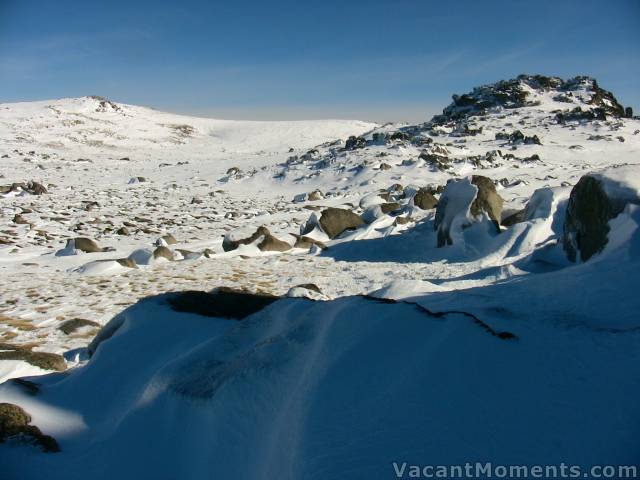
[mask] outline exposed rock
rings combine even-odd
[[[13,219],[13,223],[18,224],[24,225],[30,223],[20,214],[15,214]]]
[[[366,145],[366,140],[362,137],[351,136],[346,140],[345,145],[345,150],[352,150],[364,148]]]
[[[320,200],[324,198],[324,196],[320,190],[316,190],[308,194],[308,200],[311,201],[316,201]]]
[[[130,258],[119,258],[121,259],[116,259],[116,263],[117,262],[122,266],[128,268],[137,269],[138,267],[134,259]]]
[[[65,371],[67,367],[65,360],[61,355],[45,352],[33,352],[30,348],[18,345],[14,345],[6,343],[0,343],[0,360],[21,360],[45,370]]]
[[[240,173],[240,169],[237,167],[231,167],[226,171],[226,175],[231,176],[232,176],[236,175]]]
[[[23,410],[20,406],[8,403],[0,403],[0,443],[4,443],[9,439],[13,437],[38,445],[46,452],[59,452],[60,450],[58,443],[54,438],[48,435],[44,435],[37,426],[30,425],[32,420],[30,415]]]
[[[298,235],[292,234],[296,237],[296,241],[293,247],[298,248],[309,249],[314,245],[322,250],[326,250],[328,248],[327,245],[320,241],[307,236],[302,235]]]
[[[332,207],[324,210],[321,215],[319,222],[320,226],[325,233],[332,239],[344,232],[344,231],[357,228],[364,224],[363,220],[360,216],[349,210],[336,208]]]
[[[252,293],[245,291],[226,288],[220,288],[211,292],[195,291],[189,291],[172,294],[168,297],[168,302],[175,311],[190,313],[205,316],[240,320],[259,311],[280,298],[270,295]]]
[[[471,183],[479,189],[475,199],[470,208],[470,213],[474,216],[478,216],[485,212],[497,227],[500,222],[502,213],[503,199],[496,191],[493,181],[487,177],[476,175],[472,175]]]
[[[379,205],[380,208],[383,214],[388,214],[399,210],[403,207],[398,203],[394,202],[390,202],[388,203],[384,203]]]
[[[438,201],[430,191],[426,189],[420,189],[413,197],[413,204],[423,210],[429,210],[437,207]]]
[[[517,211],[506,216],[501,222],[501,226],[509,227],[517,223],[523,222],[525,218],[526,209],[522,209]]]
[[[404,225],[409,223],[413,220],[409,217],[400,216],[396,217],[394,223],[397,225]]]
[[[169,233],[169,234],[164,235],[160,238],[168,245],[174,245],[178,243],[174,236],[173,235]]]
[[[70,249],[79,250],[86,253],[93,253],[102,252],[105,250],[99,246],[94,240],[88,238],[82,237],[78,237],[74,239],[68,239],[66,244],[65,249],[66,250]]]
[[[130,232],[126,226],[121,226],[116,232],[116,234],[126,236],[130,235]]]
[[[423,160],[430,165],[435,167],[440,170],[445,170],[450,168],[451,159],[449,157],[433,153],[426,152],[422,152],[418,158]]]
[[[459,236],[464,229],[477,222],[481,222],[485,213],[495,228],[495,233],[499,232],[499,223],[501,215],[503,200],[496,192],[494,184],[489,178],[481,176],[475,176],[457,181],[450,181],[444,191],[437,206],[434,227],[437,232],[437,247],[454,244],[454,238]]]
[[[289,289],[286,296],[290,298],[306,298],[312,300],[320,301],[324,300],[328,300],[328,297],[323,294],[323,293],[317,285],[312,283],[303,284],[297,285]]]
[[[153,258],[156,259],[163,258],[169,261],[173,261],[176,259],[175,256],[174,252],[169,249],[168,247],[164,246],[158,246],[153,252]]]
[[[584,175],[572,189],[567,207],[563,231],[563,246],[568,258],[573,262],[578,260],[587,261],[594,255],[601,252],[608,243],[609,222],[623,211],[627,203],[640,204],[639,192],[627,191],[619,187],[613,192],[608,192],[604,186],[601,179],[594,175]]]
[[[291,249],[291,245],[273,236],[267,228],[261,225],[251,236],[244,238],[236,238],[231,234],[226,235],[223,241],[223,249],[225,252],[235,250],[241,245],[247,245],[255,242],[262,237],[257,246],[261,251],[278,251],[282,252]]]
[[[67,335],[69,335],[80,329],[84,327],[101,327],[97,322],[85,319],[79,318],[75,318],[64,322],[57,328],[61,331]]]

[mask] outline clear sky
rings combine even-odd
[[[171,111],[224,118],[261,119],[320,118],[356,118],[380,121],[421,121],[443,109],[453,93],[464,93],[476,85],[516,76],[520,73],[540,73],[565,77],[583,74],[594,75],[603,87],[613,91],[622,103],[640,111],[640,0],[506,0],[502,1],[362,0],[273,0],[175,0],[0,0],[0,102],[36,100],[97,94],[116,100]]]

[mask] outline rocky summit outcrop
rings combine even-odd
[[[254,233],[246,237],[240,237],[236,232],[232,232],[224,237],[222,247],[225,252],[235,250],[241,245],[247,245],[256,242],[256,247],[262,251],[277,251],[282,252],[290,250],[292,248],[290,244],[275,237],[271,233],[266,227],[260,226]]]
[[[456,181],[450,181],[441,196],[437,206],[434,227],[437,232],[437,246],[441,247],[455,243],[455,238],[459,238],[461,231],[476,223],[489,221],[495,233],[499,232],[499,224],[501,217],[503,200],[497,193],[493,181],[486,177],[476,175],[471,177]]]
[[[319,221],[320,226],[330,239],[335,238],[347,230],[356,229],[365,223],[361,217],[350,210],[330,207],[324,210],[321,215]]]
[[[603,250],[607,244],[610,230],[609,222],[620,214],[629,203],[640,204],[640,195],[637,190],[625,185],[622,180],[624,173],[615,172],[615,177],[605,174],[589,174],[582,177],[572,189],[567,207],[563,229],[563,247],[569,259],[573,262],[580,260],[586,261]]]
[[[612,93],[601,88],[595,79],[587,76],[578,76],[567,80],[557,77],[551,77],[540,75],[520,75],[515,78],[477,87],[470,92],[462,95],[452,95],[453,102],[443,110],[442,115],[434,116],[433,123],[438,124],[484,114],[493,109],[513,109],[536,105],[536,100],[531,92],[549,92],[556,93],[554,100],[561,102],[571,103],[574,97],[580,95],[586,95],[590,110],[594,112],[591,118],[604,118],[608,115],[618,118],[624,117],[626,113],[625,109],[618,101]]]

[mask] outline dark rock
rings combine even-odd
[[[450,168],[451,159],[446,156],[433,153],[423,152],[419,155],[419,159],[423,160],[427,163],[441,170],[445,170]]]
[[[121,226],[116,232],[116,234],[121,235],[127,236],[130,235],[130,232],[126,226]]]
[[[37,426],[30,425],[32,419],[30,415],[17,405],[6,403],[0,403],[0,444],[13,437],[22,439],[39,446],[46,452],[59,452],[60,450],[58,443],[54,438],[48,435],[44,435]]]
[[[437,205],[438,201],[430,191],[426,189],[420,189],[413,198],[414,205],[424,210],[429,210],[435,208]]]
[[[510,214],[503,219],[501,223],[502,226],[509,227],[517,223],[524,222],[526,209],[522,209]]]
[[[261,310],[276,301],[280,297],[262,294],[256,294],[240,290],[221,288],[211,292],[195,291],[188,291],[172,294],[168,297],[168,302],[173,310],[205,316],[240,320]]]
[[[388,203],[384,203],[379,205],[381,210],[383,214],[388,214],[399,210],[403,207],[398,203],[394,202],[390,202]]]
[[[347,230],[355,229],[361,226],[365,223],[361,217],[350,210],[335,208],[332,207],[324,210],[321,215],[319,222],[322,229],[331,239],[336,237]]]
[[[501,219],[503,200],[496,191],[493,181],[487,177],[475,175],[471,178],[471,183],[479,189],[475,199],[470,208],[470,212],[474,217],[486,212],[497,228]]]
[[[156,259],[160,258],[164,258],[170,261],[174,261],[175,259],[175,253],[165,246],[159,246],[154,250],[153,254],[153,258]]]
[[[362,137],[351,136],[346,140],[345,145],[345,150],[351,150],[360,149],[366,147],[366,140]]]
[[[46,370],[64,371],[67,367],[64,359],[61,355],[45,352],[33,352],[30,348],[18,345],[14,345],[5,343],[0,343],[0,360],[19,360],[24,361],[30,364]]]
[[[295,248],[299,248],[308,249],[315,245],[322,250],[326,250],[328,248],[327,245],[320,241],[314,239],[310,237],[302,235],[298,235],[292,234],[296,237],[296,241],[294,245]]]
[[[69,247],[71,242],[74,242],[74,249],[82,251],[86,253],[93,253],[102,252],[105,250],[99,246],[94,240],[88,238],[82,237],[78,237],[76,238],[67,240],[67,247]]]
[[[317,201],[323,199],[324,197],[321,191],[320,190],[316,190],[310,193],[309,192],[308,199],[310,201]]]
[[[13,219],[13,223],[18,224],[20,224],[25,225],[30,223],[20,214],[15,214]]]
[[[75,318],[64,322],[57,328],[61,331],[67,335],[73,333],[79,329],[85,327],[101,327],[97,322],[85,319],[79,318]]]
[[[138,266],[134,260],[130,258],[119,258],[121,259],[116,259],[116,263],[117,262],[122,266],[128,268],[136,269],[139,267]]]
[[[627,203],[640,203],[637,193],[633,193],[629,196],[616,198],[608,196],[600,181],[592,176],[585,174],[572,189],[567,207],[563,231],[563,246],[569,260],[574,262],[578,260],[587,261],[594,255],[601,252],[608,242],[608,235],[610,228],[608,222],[622,212]]]
[[[169,234],[164,235],[160,238],[168,245],[174,245],[178,243],[174,236],[173,235],[169,233]]]
[[[256,241],[261,237],[263,237],[257,247],[262,251],[278,251],[282,252],[291,249],[291,245],[273,236],[267,228],[261,225],[250,237],[234,240],[227,235],[224,239],[222,244],[224,252],[235,250],[241,245],[245,245],[250,244]]]

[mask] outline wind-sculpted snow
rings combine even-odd
[[[28,449],[2,448],[0,458],[9,478],[37,478],[45,470],[48,478],[229,478],[390,478],[393,461],[457,463],[473,459],[506,463],[626,464],[635,461],[636,419],[640,412],[637,404],[640,324],[634,313],[640,305],[633,290],[638,281],[638,231],[619,248],[608,252],[601,261],[525,277],[521,281],[412,296],[408,301],[385,301],[355,296],[324,302],[283,298],[238,322],[174,311],[164,296],[146,299],[124,311],[112,336],[102,341],[87,364],[64,375],[32,378],[42,389],[34,398],[10,383],[0,387],[0,400],[20,404],[45,433],[56,437],[62,453],[37,455]],[[68,418],[82,419],[81,424],[69,429]],[[616,415],[607,414],[615,403]]]

